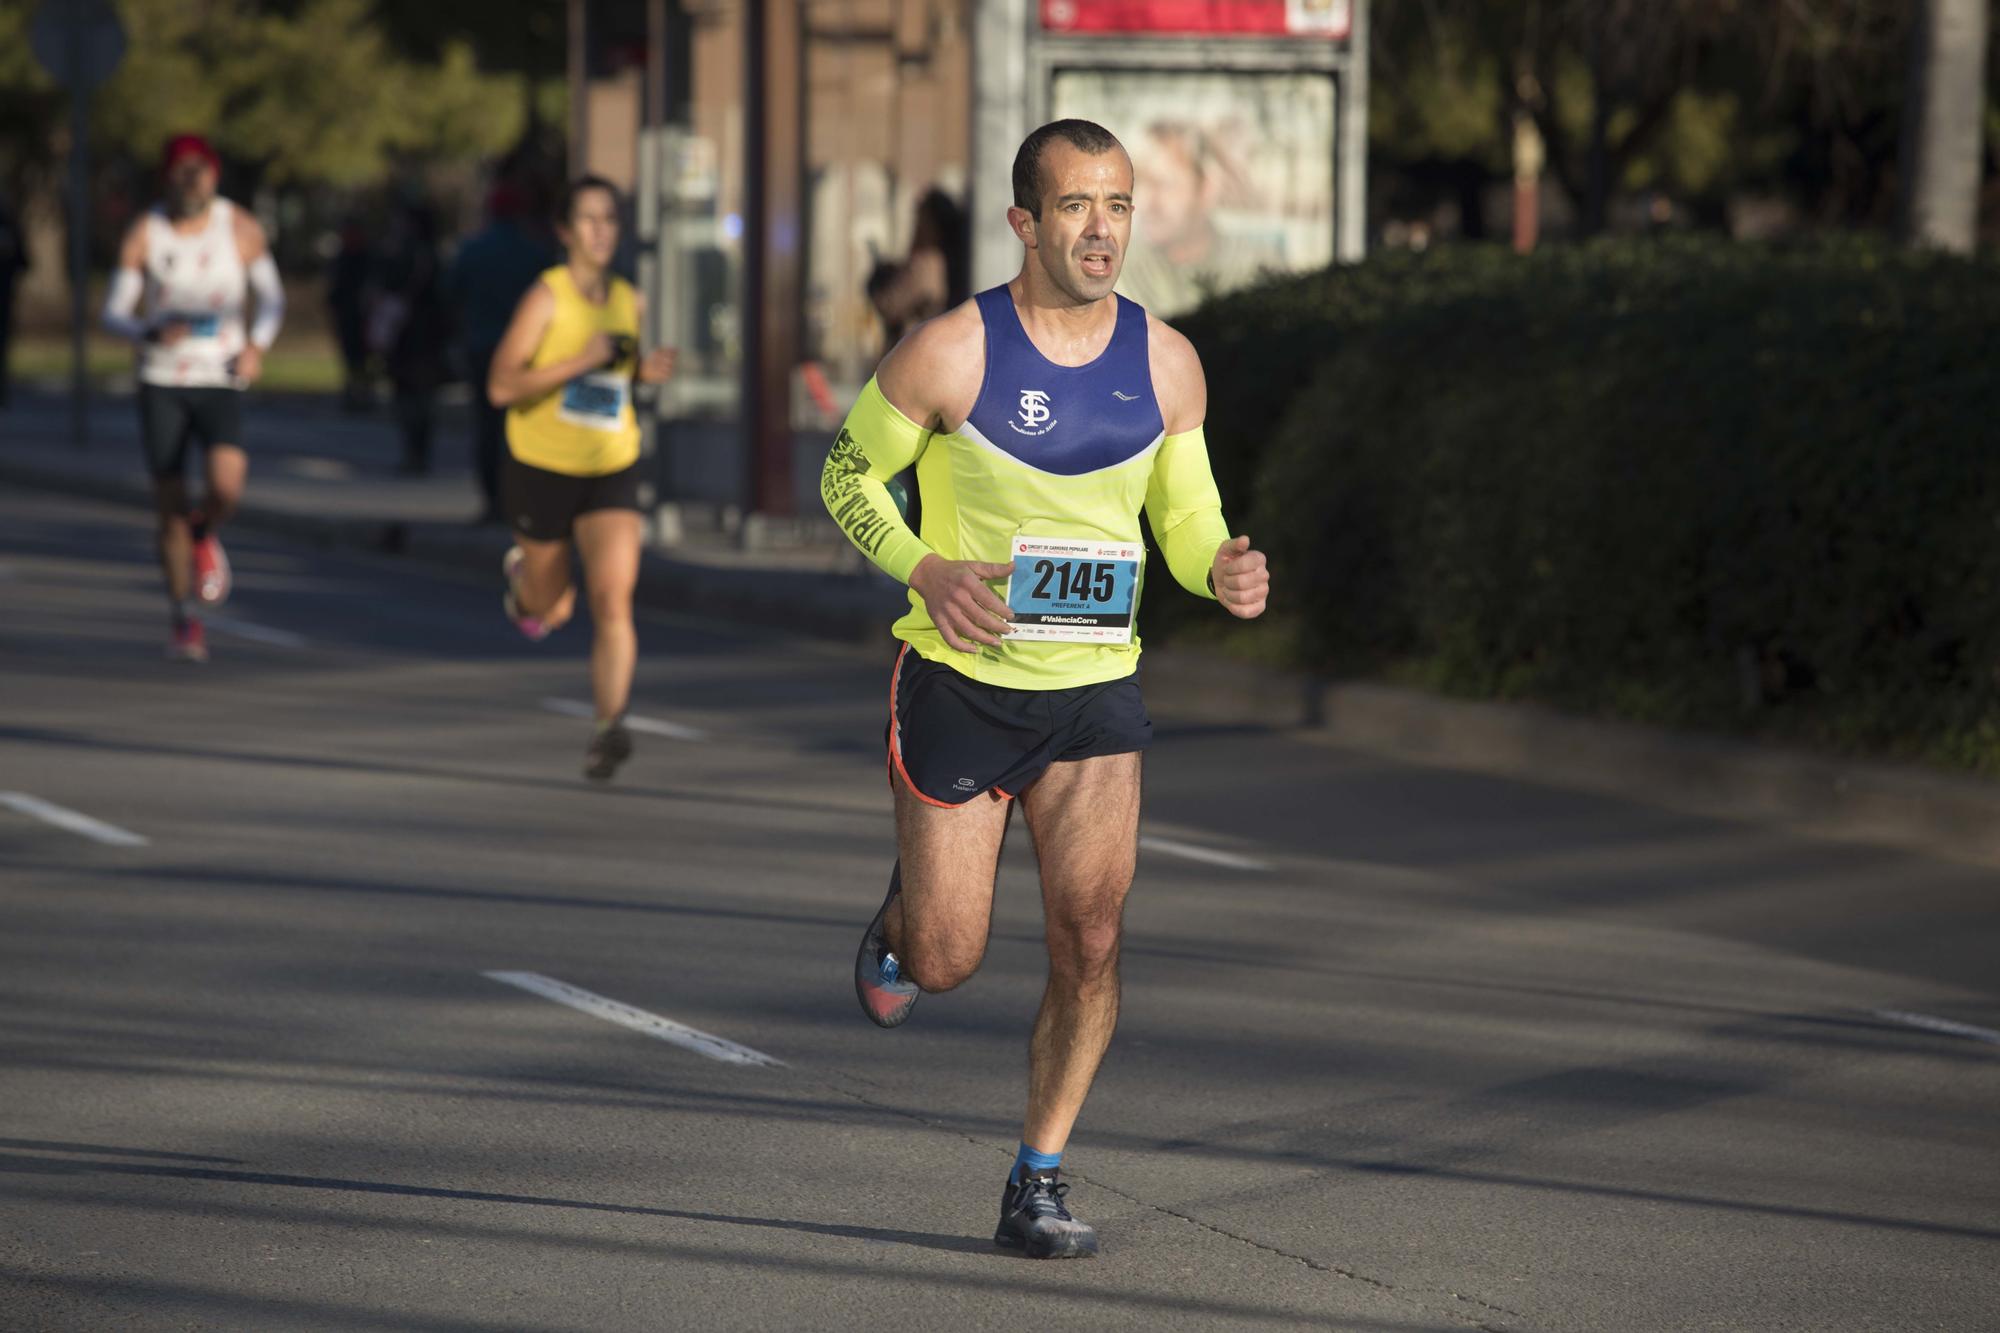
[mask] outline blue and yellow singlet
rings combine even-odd
[[[822,477],[822,499],[843,530],[876,564],[903,583],[924,556],[1015,564],[1016,578],[992,585],[1019,608],[1037,591],[1048,621],[1090,622],[1090,614],[1065,617],[1064,609],[1124,608],[1128,629],[1112,641],[1008,639],[969,655],[947,646],[916,592],[892,632],[922,656],[984,683],[1025,689],[1061,689],[1118,679],[1134,672],[1141,646],[1132,626],[1143,581],[1142,508],[1177,581],[1195,595],[1214,598],[1206,579],[1216,550],[1228,537],[1200,428],[1168,437],[1151,381],[1146,313],[1139,305],[1117,296],[1115,333],[1103,353],[1082,367],[1057,366],[1036,349],[1021,323],[1008,288],[1002,285],[975,297],[985,330],[985,375],[971,414],[954,430],[933,432],[903,416],[870,379],[829,454]],[[884,484],[914,461],[922,500],[921,535],[909,530]],[[1132,548],[1138,564],[1034,561],[1034,551]]]

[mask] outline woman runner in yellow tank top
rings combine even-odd
[[[619,197],[610,182],[586,175],[566,188],[556,224],[568,261],[545,272],[523,297],[491,363],[487,391],[493,406],[506,409],[507,458],[503,461],[502,504],[516,537],[504,561],[506,612],[523,634],[538,641],[570,619],[576,602],[569,555],[572,541],[582,561],[594,632],[591,661],[595,724],[583,771],[593,781],[607,781],[632,750],[624,718],[637,656],[632,607],[643,533],[639,499],[639,431],[631,400],[633,379],[656,385],[671,377],[676,354],[669,348],[638,352],[644,301],[631,285],[608,271],[618,240]]]

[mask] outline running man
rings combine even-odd
[[[1225,526],[1204,443],[1205,385],[1199,359],[1186,339],[1114,292],[1133,222],[1133,168],[1117,138],[1095,123],[1066,119],[1037,129],[1016,154],[1009,221],[1026,250],[1019,276],[918,327],[884,360],[842,428],[823,471],[823,499],[853,542],[912,591],[891,683],[887,746],[900,852],[884,903],[865,933],[856,965],[857,990],[867,1016],[885,1028],[903,1023],[921,993],[951,990],[975,973],[987,945],[998,856],[1014,803],[1022,806],[1040,866],[1050,974],[1031,1038],[1025,1128],[1003,1195],[995,1243],[1040,1258],[1094,1256],[1096,1232],[1068,1211],[1059,1163],[1118,1017],[1121,915],[1136,864],[1142,757],[1152,731],[1135,676],[1140,644],[1133,630],[1143,557],[1142,507],[1177,583],[1245,620],[1263,613],[1270,584],[1264,556]],[[884,484],[914,461],[925,502],[921,538],[901,520]]]
[[[594,634],[590,661],[596,722],[585,758],[585,777],[607,782],[633,750],[624,719],[638,652],[631,605],[643,548],[638,468],[640,433],[631,399],[632,380],[660,385],[672,376],[676,354],[669,348],[638,352],[644,300],[631,284],[609,272],[619,235],[619,198],[610,182],[587,175],[566,187],[556,225],[568,261],[545,271],[522,298],[491,362],[486,393],[495,407],[506,409],[507,458],[503,461],[502,502],[516,538],[503,563],[506,614],[523,634],[538,641],[568,621],[576,607],[569,545],[582,557]]]
[[[217,533],[239,506],[248,470],[241,432],[242,391],[261,376],[263,355],[276,339],[284,315],[284,292],[261,225],[251,213],[218,196],[219,157],[199,135],[179,135],[167,141],[162,158],[164,201],[138,218],[126,233],[103,313],[104,327],[136,342],[141,435],[158,513],[158,551],[172,610],[171,659],[202,662],[209,656],[197,607],[219,605],[230,595],[230,568]],[[205,487],[199,508],[190,504],[185,472],[189,446],[199,442],[205,454]],[[256,318],[246,327],[246,306],[254,293]]]

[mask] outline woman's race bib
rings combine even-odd
[[[596,372],[570,380],[562,388],[557,417],[564,422],[606,432],[615,431],[621,427],[630,389],[629,380],[623,375],[607,372]]]
[[[1005,638],[1020,640],[1130,644],[1139,570],[1144,550],[1140,544],[1016,535],[1012,549],[1012,571],[1006,593],[1011,628]]]

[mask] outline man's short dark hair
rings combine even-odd
[[[612,198],[614,209],[620,207],[621,197],[617,188],[611,181],[594,174],[585,174],[566,183],[559,196],[555,220],[566,226],[572,223],[575,204],[582,194],[595,190],[602,190]]]
[[[1048,184],[1042,165],[1043,152],[1052,141],[1061,140],[1082,151],[1094,155],[1124,148],[1110,131],[1093,122],[1080,119],[1064,119],[1045,124],[1031,133],[1020,146],[1012,168],[1013,204],[1039,219],[1042,200]]]

